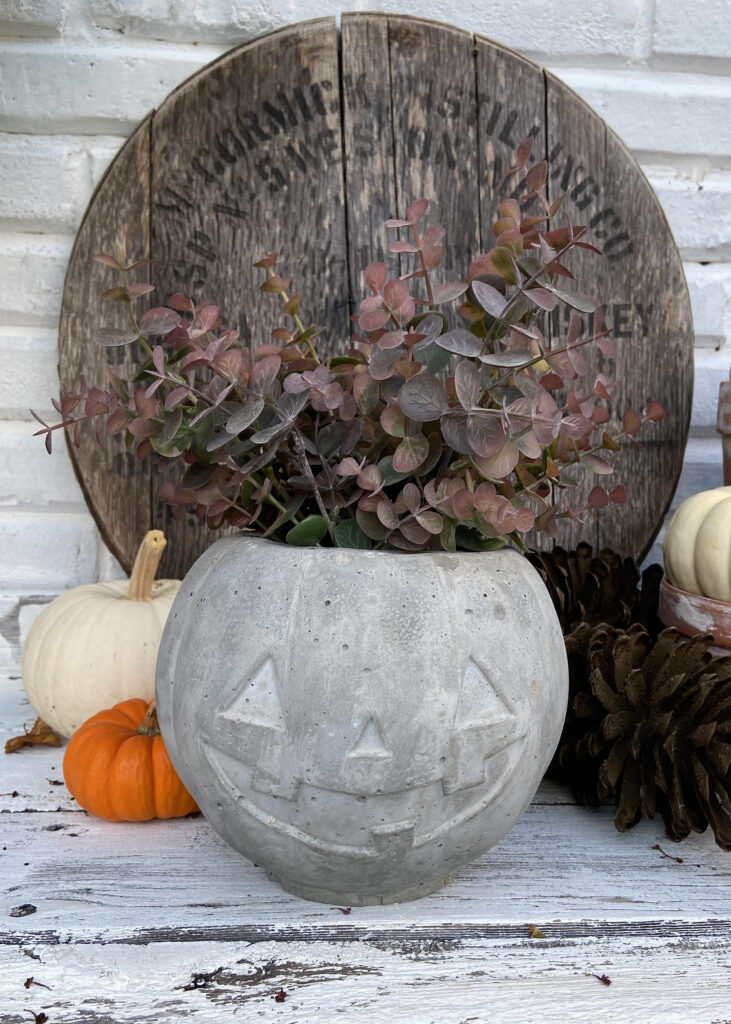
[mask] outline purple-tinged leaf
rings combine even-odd
[[[531,351],[525,350],[521,351],[506,351],[495,353],[485,353],[479,355],[480,361],[486,364],[501,367],[507,367],[511,368],[524,366],[532,361],[535,357]]]
[[[589,454],[582,459],[582,463],[586,468],[595,473],[601,475],[608,475],[614,472],[613,468],[606,460],[595,454]]]
[[[465,487],[450,495],[449,504],[454,518],[464,521],[471,518],[475,508],[474,495]]]
[[[594,390],[597,395],[607,401],[611,401],[611,391],[615,388],[616,384],[603,374],[599,373],[597,376]]]
[[[421,198],[414,201],[406,210],[406,215],[409,221],[413,223],[419,220],[426,212],[429,206],[429,202],[425,198]]]
[[[530,430],[522,433],[514,437],[513,440],[521,452],[526,458],[535,460],[542,456],[543,450],[534,433]]]
[[[456,281],[458,282],[449,282],[436,286],[433,290],[433,299],[436,304],[446,303],[455,299],[464,294],[468,287],[468,282]]]
[[[462,328],[455,328],[439,336],[436,340],[437,345],[447,351],[456,354],[466,357],[474,357],[479,356],[482,348],[482,341],[466,330]]]
[[[116,270],[121,271],[123,268],[119,261],[109,254],[99,253],[92,256],[93,260],[108,266]]]
[[[623,485],[618,485],[611,491],[610,491],[608,496],[610,502],[618,504],[624,504],[627,500],[627,493]]]
[[[645,419],[651,421],[656,421],[665,417],[666,412],[663,406],[657,401],[653,400],[649,404],[645,413]]]
[[[598,485],[593,488],[588,497],[587,502],[587,508],[594,510],[600,510],[608,506],[610,502],[609,496],[606,490],[602,487]]]
[[[389,244],[389,251],[396,254],[409,253],[409,254],[418,252],[418,249],[413,244],[406,241],[397,240]]]
[[[264,395],[268,394],[277,378],[281,365],[281,357],[272,355],[268,356],[254,364],[252,372],[252,385],[259,395]]]
[[[374,380],[379,381],[387,380],[396,374],[396,364],[406,356],[406,350],[402,347],[384,350],[379,348],[373,350],[369,364],[369,371],[370,375]]]
[[[336,473],[341,476],[345,477],[352,476],[356,476],[360,471],[361,467],[359,462],[354,457],[347,457],[338,464],[336,468]]]
[[[473,459],[475,465],[481,474],[487,478],[500,480],[508,476],[513,470],[519,461],[520,453],[516,445],[507,439],[501,449],[492,457],[484,458],[477,456]]]
[[[459,362],[454,372],[454,384],[458,400],[464,409],[468,412],[478,405],[482,394],[482,388],[480,371],[474,363],[466,359]]]
[[[157,345],[153,350],[153,363],[159,374],[164,375],[165,373],[165,353],[161,345]]]
[[[361,313],[358,319],[358,325],[366,332],[371,332],[385,327],[390,318],[390,312],[382,307],[369,312]]]
[[[407,380],[400,390],[398,397],[398,403],[405,416],[411,420],[421,423],[438,419],[448,409],[448,400],[444,386],[438,378],[426,372],[421,372]]]
[[[196,325],[202,333],[206,333],[212,329],[219,319],[220,314],[217,306],[208,304],[204,306],[199,312],[196,321]]]
[[[176,388],[167,395],[164,406],[166,411],[170,411],[187,398],[191,390],[186,386],[182,386],[177,388]]]
[[[476,488],[473,498],[475,508],[483,514],[489,511],[496,497],[496,487],[491,483],[486,481],[482,483]]]
[[[141,258],[128,265],[123,269],[130,271],[135,269],[141,266],[145,266],[150,265],[154,262],[152,258]]]
[[[390,218],[384,222],[385,226],[391,228],[409,227],[409,221],[407,220],[396,218]]]
[[[180,293],[174,293],[170,298],[168,304],[172,308],[181,312],[186,312],[193,313],[195,308],[191,300],[182,294]]]
[[[114,287],[107,290],[102,293],[101,298],[105,300],[110,300],[123,301],[129,299],[129,293],[126,288],[119,286],[118,287]]]
[[[388,270],[385,264],[381,262],[373,262],[366,267],[364,273],[364,279],[367,286],[377,293],[381,291],[388,278]]]
[[[138,298],[150,293],[155,290],[155,285],[144,283],[138,283],[136,284],[132,284],[127,287],[127,291],[131,299]]]
[[[505,443],[505,435],[502,423],[498,415],[490,414],[486,409],[481,412],[473,412],[469,417],[467,427],[468,441],[472,452],[484,458],[491,458],[499,452]]]
[[[435,511],[428,511],[428,510],[415,515],[416,523],[430,534],[435,535],[439,535],[443,529],[444,523],[444,519],[442,515]]]
[[[549,312],[553,310],[557,304],[557,297],[545,288],[536,287],[523,291],[523,294],[540,308]]]
[[[502,293],[492,286],[480,280],[473,280],[471,286],[474,294],[477,301],[484,309],[494,317],[499,318],[501,317],[508,303],[508,301]]]
[[[579,440],[589,435],[593,428],[593,423],[580,413],[575,413],[564,417],[561,421],[559,427],[559,433],[572,440]]]
[[[103,347],[116,347],[128,345],[137,340],[138,336],[134,330],[106,327],[96,329],[93,333],[92,338],[95,343]]]
[[[357,475],[357,484],[365,491],[378,491],[382,486],[382,477],[377,465],[371,464],[360,469]]]
[[[399,524],[399,518],[394,505],[390,500],[383,498],[378,504],[376,508],[376,514],[381,524],[388,530],[393,530],[398,528]]]
[[[361,313],[372,312],[383,308],[383,296],[379,293],[375,294],[371,294],[361,301],[359,308]]]
[[[130,421],[127,426],[128,432],[138,439],[142,439],[147,438],[156,433],[159,425],[148,419],[137,418]]]
[[[393,467],[397,472],[410,473],[417,469],[425,460],[429,452],[429,442],[421,432],[404,438],[396,450],[393,457]]]
[[[144,313],[140,320],[140,328],[144,334],[157,335],[166,335],[180,324],[180,316],[176,311],[166,307],[154,307]]]
[[[387,533],[385,528],[381,523],[374,512],[366,511],[358,507],[356,510],[356,520],[358,525],[363,533],[372,540],[379,541],[385,540]]]
[[[415,513],[420,506],[421,502],[421,495],[418,487],[412,482],[407,482],[396,499],[396,508],[399,513],[403,514],[407,512],[411,514]]]
[[[609,337],[598,337],[595,343],[604,356],[608,358],[614,358],[616,355],[616,345]]]
[[[379,399],[380,390],[378,381],[373,378],[368,370],[355,375],[353,383],[353,397],[361,414],[366,416],[371,413],[378,403]]]
[[[642,425],[641,418],[633,411],[628,409],[624,414],[623,419],[623,429],[624,433],[633,436],[639,431]]]
[[[386,434],[393,437],[403,438],[406,434],[407,430],[407,424],[404,414],[398,405],[388,405],[383,410],[380,417],[380,422],[382,427]]]
[[[530,135],[519,144],[515,152],[515,157],[517,165],[521,168],[525,168],[532,151],[534,142],[534,136]]]
[[[262,399],[255,399],[251,398],[246,404],[231,415],[226,423],[226,431],[232,435],[236,435],[251,425],[259,416],[264,409],[265,403]]]
[[[415,520],[408,520],[401,525],[400,530],[401,535],[413,544],[420,546],[424,545],[430,538],[430,532],[424,528]],[[431,514],[437,515],[435,512]]]
[[[449,447],[461,454],[471,454],[472,450],[468,436],[469,414],[462,411],[451,411],[441,417],[440,421],[443,437]]]
[[[576,293],[570,293],[551,284],[546,286],[553,294],[563,302],[572,308],[585,313],[593,313],[597,306],[597,302],[590,297]]]
[[[546,161],[544,160],[531,167],[526,176],[525,181],[526,187],[532,191],[538,191],[543,188],[546,181],[548,166]]]
[[[400,330],[388,331],[379,338],[377,343],[379,347],[385,350],[391,349],[401,345],[403,345],[406,335],[404,331],[399,329]]]

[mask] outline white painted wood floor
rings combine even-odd
[[[731,1024],[731,857],[716,847],[709,833],[675,845],[665,839],[661,824],[643,822],[625,836],[614,831],[610,810],[578,809],[562,789],[546,783],[512,833],[435,895],[411,904],[353,909],[349,914],[287,895],[219,839],[202,817],[138,825],[105,823],[79,810],[62,784],[62,749],[33,749],[3,758],[0,779],[0,918],[0,1021],[5,1024],[48,1020],[48,1024],[142,1024],[183,1020],[203,1024],[228,1020],[313,1024],[325,1022],[431,1024]],[[0,679],[1,743],[34,721],[17,676]],[[546,939],[529,939],[532,924],[544,930]],[[24,903],[36,908],[24,917],[12,913]]]

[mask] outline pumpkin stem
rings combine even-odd
[[[162,531],[153,529],[146,534],[139,548],[131,574],[125,599],[140,601],[150,601],[152,587],[161,557],[167,542]]]
[[[150,704],[144,718],[137,730],[137,734],[154,737],[160,735],[160,732],[155,700],[153,700]]]

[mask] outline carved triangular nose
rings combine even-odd
[[[374,719],[370,718],[364,727],[357,741],[348,753],[347,757],[359,757],[382,758],[391,757],[390,753],[386,748]]]

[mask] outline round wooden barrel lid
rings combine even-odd
[[[60,331],[61,388],[72,391],[83,372],[88,380],[105,384],[110,369],[127,378],[135,362],[131,349],[104,349],[92,343],[92,330],[113,320],[99,293],[116,282],[90,255],[122,247],[130,257],[151,257],[158,305],[176,290],[217,301],[227,321],[255,344],[267,340],[277,311],[251,264],[263,251],[279,251],[282,272],[294,275],[310,319],[326,327],[325,353],[348,346],[349,316],[363,296],[362,269],[386,249],[384,222],[422,194],[434,202],[434,213],[447,231],[446,279],[465,275],[470,258],[492,247],[491,227],[513,150],[529,133],[535,136],[534,154],[549,159],[551,194],[571,190],[565,207],[573,223],[586,225],[605,257],[576,252],[572,267],[584,293],[601,295],[618,345],[617,360],[607,368],[595,352],[590,372],[603,368],[618,381],[614,406],[639,408],[656,398],[669,414],[645,432],[641,449],[630,443],[615,458],[615,480],[625,483],[630,500],[585,525],[562,523],[561,543],[572,548],[580,537],[639,558],[646,552],[661,524],[679,476],[690,418],[693,359],[691,314],[680,258],[657,199],[632,156],[599,116],[553,75],[489,39],[430,21],[391,15],[343,14],[340,32],[330,17],[294,25],[235,48],[182,84],[132,134],[95,192],[78,233],[66,277]],[[126,570],[131,566],[140,539],[149,528],[162,528],[169,538],[164,574],[180,577],[215,537],[191,515],[176,522],[159,494],[162,478],[150,460],[138,461],[118,437],[102,448],[84,431],[79,449],[71,448],[78,479],[104,539]],[[597,481],[586,473],[586,492]]]

